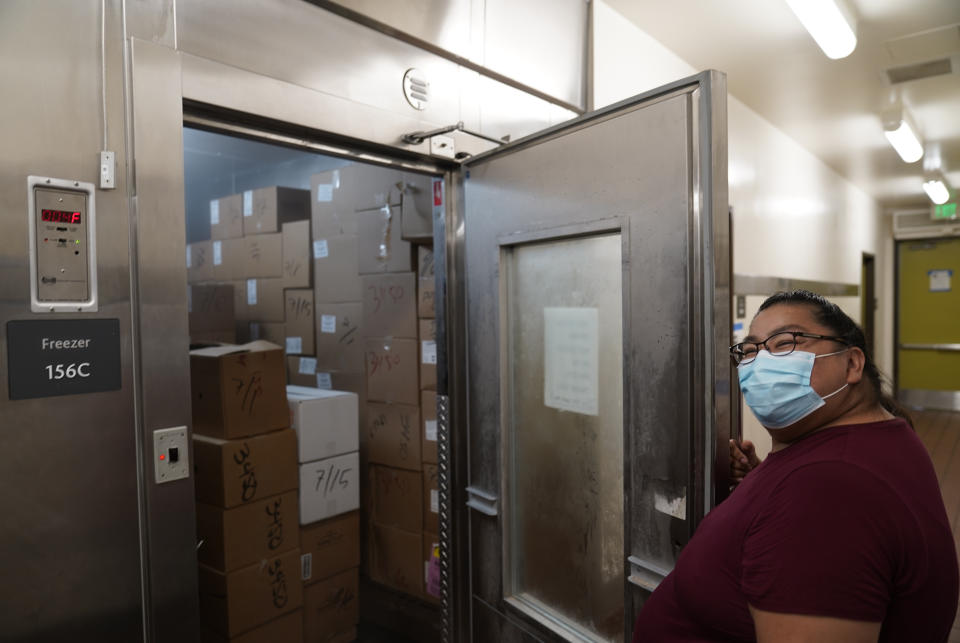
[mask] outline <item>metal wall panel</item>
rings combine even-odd
[[[187,99],[253,114],[407,152],[428,154],[430,144],[410,145],[400,141],[403,134],[434,129],[462,121],[467,128],[500,138],[508,134],[513,140],[574,117],[575,113],[414,46],[300,0],[280,0],[273,3],[239,0],[183,0],[177,4],[177,38],[183,57],[183,96]],[[431,98],[425,111],[413,110],[402,94],[402,76],[411,66],[420,69],[430,81]],[[455,133],[458,151],[478,154],[491,148],[491,143]]]
[[[585,105],[585,62],[587,58],[588,0],[527,0],[520,2],[508,0],[317,0],[317,4],[342,8],[368,20],[377,27],[449,52],[450,57],[466,59],[481,68],[515,81],[567,104],[583,109]]]
[[[121,31],[119,2],[106,2],[106,120],[101,109],[100,3],[14,1],[0,2],[0,84],[5,88],[0,121],[0,209],[4,214],[0,219],[0,329],[0,450],[4,453],[0,476],[0,503],[6,509],[0,532],[0,549],[3,553],[3,582],[0,588],[0,637],[7,641],[139,641],[142,627],[137,462],[133,384],[127,203],[123,118]],[[7,394],[9,379],[18,375],[7,371],[6,322],[44,317],[30,313],[26,219],[28,174],[97,182],[104,121],[108,124],[107,146],[117,153],[117,190],[96,194],[100,308],[83,319],[119,319],[121,332],[121,390],[64,397],[10,401]]]

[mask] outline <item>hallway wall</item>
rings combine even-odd
[[[829,167],[731,94],[728,99],[729,174],[729,201],[734,210],[732,253],[735,273],[741,274],[860,284],[861,252],[874,253],[877,267],[877,295],[881,305],[876,312],[877,336],[877,360],[884,373],[891,373],[893,361],[892,256],[889,223],[871,197]],[[703,71],[691,66],[601,0],[594,0],[594,105],[598,108],[677,79]],[[755,441],[763,455],[768,451],[770,439],[748,409],[744,409],[744,436]],[[845,296],[836,301],[859,322],[859,300]]]

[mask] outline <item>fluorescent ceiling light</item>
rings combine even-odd
[[[923,147],[913,129],[905,118],[895,129],[885,129],[885,136],[897,152],[904,162],[912,163],[920,159],[923,155]]]
[[[788,5],[825,54],[832,59],[844,58],[853,52],[857,44],[854,22],[850,13],[842,4],[842,0],[786,0]]]
[[[947,202],[950,197],[950,192],[946,184],[946,180],[942,176],[930,178],[923,183],[923,189],[934,204],[941,205]]]

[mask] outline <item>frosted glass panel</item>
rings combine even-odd
[[[515,246],[504,256],[509,272],[507,285],[508,463],[508,594],[547,621],[595,640],[621,640],[623,632],[624,565],[623,530],[622,294],[621,235],[619,233]]]

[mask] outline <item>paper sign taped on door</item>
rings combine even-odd
[[[953,271],[949,269],[943,269],[939,270],[928,270],[929,282],[929,290],[932,292],[947,292],[951,291],[951,280]]]
[[[549,407],[589,415],[598,415],[599,341],[598,335],[599,313],[597,308],[544,307],[544,404]]]

